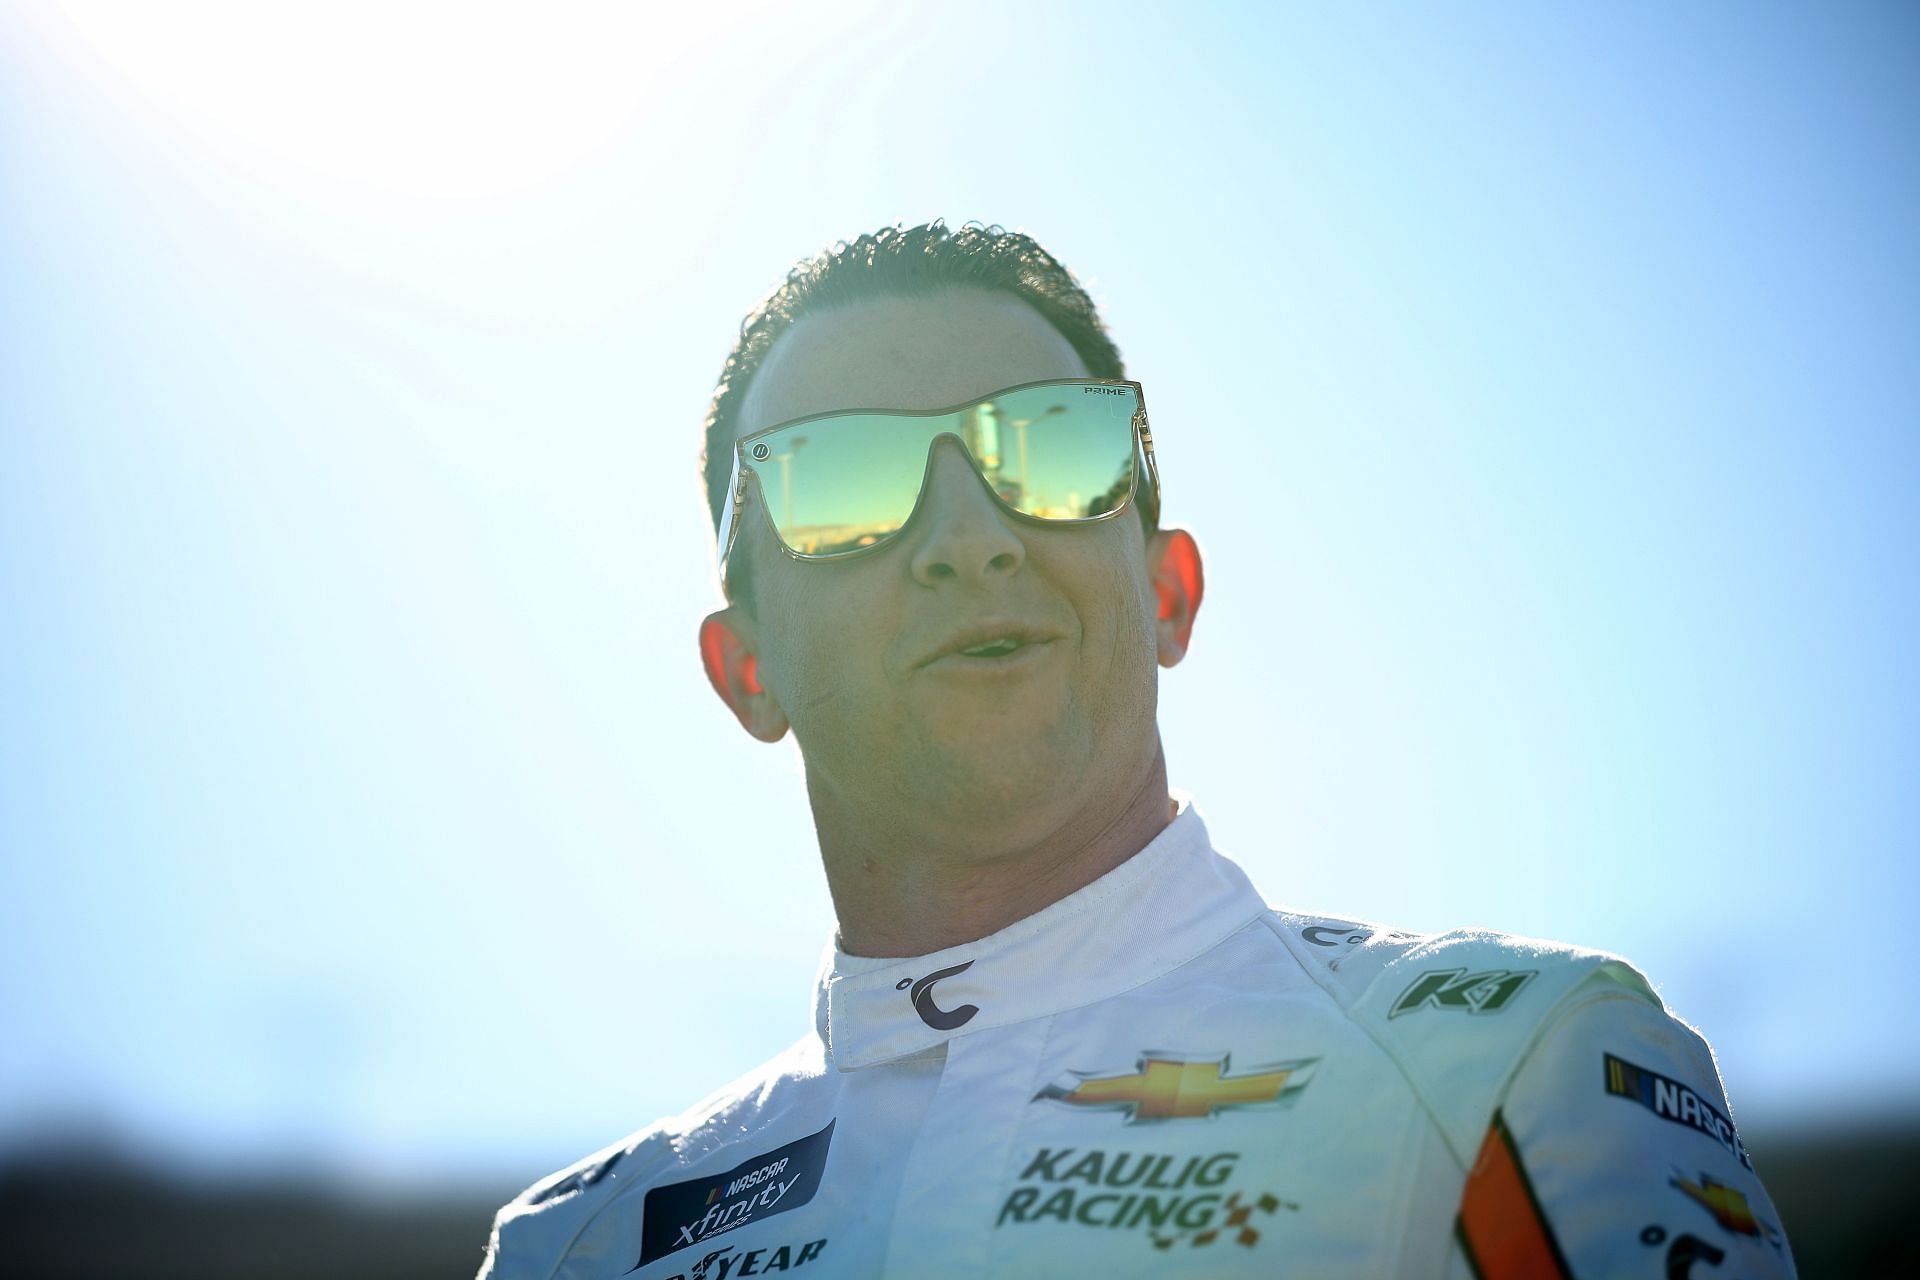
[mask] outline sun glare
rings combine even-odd
[[[60,7],[68,30],[49,35],[78,39],[114,77],[193,139],[260,180],[333,205],[367,204],[387,218],[424,206],[531,191],[592,159],[640,120],[661,111],[723,19],[709,11],[651,6],[507,8],[459,5],[224,5],[69,4]]]

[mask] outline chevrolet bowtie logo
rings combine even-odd
[[[1731,1232],[1752,1237],[1763,1237],[1778,1247],[1781,1237],[1777,1227],[1756,1217],[1747,1198],[1738,1190],[1704,1173],[1697,1184],[1675,1168],[1668,1184],[1678,1189],[1710,1213],[1721,1227]]]
[[[1036,1095],[1034,1101],[1051,1100],[1079,1107],[1125,1110],[1128,1123],[1211,1117],[1224,1107],[1289,1108],[1312,1077],[1318,1058],[1307,1058],[1266,1065],[1238,1075],[1229,1075],[1230,1054],[1190,1056],[1151,1051],[1141,1057],[1135,1074],[1106,1076],[1070,1071]]]

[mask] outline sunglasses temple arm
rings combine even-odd
[[[1161,489],[1151,430],[1144,406],[1137,412],[1136,423],[1148,474],[1153,524],[1158,527],[1161,508]]]
[[[737,447],[729,479],[717,537],[717,565],[724,587],[727,563],[733,541],[737,538],[739,519],[743,503],[745,487],[742,461]]]

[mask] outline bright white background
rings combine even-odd
[[[704,686],[693,633],[716,598],[697,468],[700,418],[740,317],[801,255],[896,220],[982,219],[1030,230],[1089,283],[1153,404],[1170,518],[1201,537],[1211,584],[1191,659],[1161,685],[1173,777],[1276,901],[1432,930],[1471,922],[1629,954],[1717,1045],[1736,1111],[1750,1132],[1919,1106],[1910,953],[1915,911],[1920,374],[1920,19],[1909,5],[1343,6],[708,4],[656,8],[22,4],[0,19],[0,1147],[83,1130],[216,1170],[286,1161],[356,1179],[531,1178],[701,1096],[805,1031],[809,974],[831,922],[794,751],[746,739]]]

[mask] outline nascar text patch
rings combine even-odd
[[[1751,1171],[1753,1166],[1731,1120],[1688,1085],[1605,1052],[1605,1087],[1608,1094],[1634,1101],[1660,1118],[1695,1130],[1715,1140]]]

